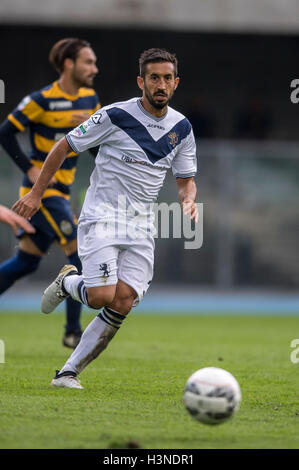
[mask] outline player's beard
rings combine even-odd
[[[79,87],[77,88],[84,87],[92,87],[93,83],[94,75],[84,78],[78,71],[74,70],[72,76],[72,78],[74,82]]]
[[[167,99],[166,101],[160,103],[155,101],[154,98],[155,93],[158,93],[156,92],[155,91],[154,95],[151,95],[147,87],[144,84],[144,92],[146,97],[149,102],[155,109],[159,109],[160,110],[166,107],[168,104],[173,95],[173,90],[168,96],[166,94],[165,97],[167,96]]]

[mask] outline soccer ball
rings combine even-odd
[[[184,402],[187,409],[192,416],[199,421],[206,424],[219,424],[227,420],[238,410],[241,399],[241,393],[239,385],[234,376],[224,369],[213,367],[208,367],[197,370],[187,381],[184,393]]]

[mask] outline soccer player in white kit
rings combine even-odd
[[[167,170],[171,168],[178,184],[179,198],[184,214],[189,214],[197,223],[196,187],[194,179],[197,170],[195,142],[191,124],[182,114],[169,107],[168,103],[179,83],[176,56],[165,50],[156,48],[144,51],[139,59],[140,75],[136,78],[143,97],[103,107],[82,124],[73,130],[58,142],[49,153],[40,175],[31,192],[16,202],[13,209],[22,216],[29,218],[39,209],[42,195],[50,180],[70,151],[79,153],[91,147],[100,146],[79,220],[78,235],[78,250],[82,265],[82,276],[72,264],[64,266],[52,284],[44,291],[42,299],[42,311],[50,314],[67,296],[101,311],[84,331],[80,342],[61,370],[57,372],[50,385],[60,387],[83,388],[77,376],[83,369],[105,349],[134,305],[138,303],[146,292],[153,277],[154,241],[151,228],[152,208],[164,180]]]

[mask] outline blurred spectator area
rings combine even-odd
[[[0,30],[1,44],[8,44],[1,51],[0,79],[5,81],[6,103],[0,105],[0,121],[31,91],[37,90],[56,79],[57,75],[48,62],[48,53],[54,42],[63,37],[70,36],[77,36],[85,38],[90,41],[97,55],[100,73],[95,80],[95,87],[103,105],[128,99],[141,93],[135,84],[138,73],[138,58],[144,49],[152,47],[162,47],[176,53],[179,60],[179,75],[181,80],[171,104],[189,117],[198,138],[263,138],[279,140],[298,139],[298,114],[299,106],[290,102],[291,91],[290,84],[294,78],[298,78],[298,61],[299,35],[253,34],[162,30],[97,27],[27,26],[2,24]]]

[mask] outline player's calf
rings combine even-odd
[[[15,255],[11,258],[0,265],[0,295],[15,283],[14,282],[25,276],[34,272],[38,267],[41,260],[41,257],[23,251],[19,249]]]
[[[104,307],[99,314],[86,328],[77,347],[59,373],[71,374],[76,375],[80,373],[88,364],[99,356],[99,354],[105,350],[109,343],[122,325],[122,323],[126,316],[107,307]]]

